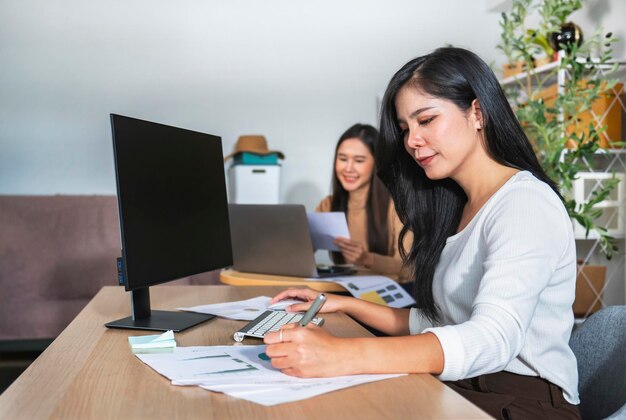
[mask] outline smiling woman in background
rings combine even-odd
[[[351,239],[339,237],[335,242],[341,251],[333,253],[333,261],[340,264],[347,263],[366,268],[376,273],[395,276],[401,281],[406,278],[398,248],[398,236],[402,228],[388,191],[375,173],[375,149],[378,138],[378,132],[372,125],[356,124],[342,134],[336,146],[333,173],[332,194],[321,201],[315,210],[319,212],[341,211],[346,214]]]

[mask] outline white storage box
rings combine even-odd
[[[228,184],[229,202],[239,204],[279,204],[280,179],[280,171],[281,167],[278,165],[232,165],[228,170]]]

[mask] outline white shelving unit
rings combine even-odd
[[[608,149],[600,152],[595,159],[609,161],[595,167],[589,166],[589,172],[579,172],[577,180],[573,184],[573,198],[579,203],[588,202],[594,191],[602,187],[604,183],[613,179],[617,179],[618,183],[608,198],[594,207],[602,209],[602,215],[596,219],[599,225],[606,228],[608,234],[617,239],[624,239],[626,235],[626,221],[624,212],[626,203],[624,191],[625,189],[626,169],[622,160],[626,155],[626,150]],[[582,240],[589,239],[597,240],[598,236],[594,231],[587,233],[581,225],[575,222],[574,229],[576,239]]]
[[[574,230],[577,243],[577,256],[582,265],[606,265],[606,274],[604,284],[600,287],[594,279],[587,277],[583,272],[581,275],[595,296],[596,303],[606,306],[626,303],[626,152],[626,148],[599,149],[592,159],[583,161],[585,172],[579,172],[579,178],[574,184],[572,193],[577,202],[587,201],[594,190],[613,177],[619,180],[618,186],[606,200],[596,206],[604,211],[598,221],[598,225],[607,227],[611,236],[615,238],[618,250],[610,261],[600,251],[597,233],[591,232],[587,236],[584,228],[574,221]],[[568,74],[567,69],[560,69],[560,62],[556,61],[541,67],[503,79],[500,83],[507,89],[519,86],[522,92],[522,85],[539,81],[544,86],[548,83],[557,83],[557,91],[561,94]],[[599,115],[591,111],[592,119],[598,125],[604,125],[610,112],[621,112],[621,132],[616,133],[612,130],[602,133],[608,143],[616,141],[626,141],[626,96],[623,88],[619,91],[615,89],[606,111]],[[626,62],[617,62],[618,71],[609,77],[626,85]],[[601,71],[607,71],[613,67],[608,65],[600,68]],[[612,136],[619,136],[622,138],[611,138],[606,134],[610,131]]]
[[[577,254],[580,261],[586,265],[601,265],[606,266],[606,274],[604,284],[599,285],[594,278],[583,273],[581,275],[589,289],[595,295],[594,299],[603,306],[626,303],[626,218],[624,211],[626,207],[625,186],[624,182],[626,171],[626,149],[601,149],[594,157],[593,162],[585,162],[588,172],[579,173],[580,177],[574,184],[573,192],[576,199],[588,200],[592,191],[604,182],[614,176],[620,180],[619,184],[613,191],[611,197],[596,206],[603,209],[602,216],[598,219],[599,225],[604,226],[609,230],[609,234],[615,238],[618,249],[611,260],[607,260],[605,256],[600,252],[597,235],[591,231],[587,237],[583,228],[578,223],[574,223],[574,229],[577,242]]]

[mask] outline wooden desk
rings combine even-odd
[[[405,418],[489,418],[486,414],[430,375],[412,375],[371,383],[329,393],[302,401],[267,407],[194,387],[175,386],[143,363],[130,352],[126,337],[147,332],[106,329],[103,323],[129,315],[129,296],[119,287],[108,286],[103,288],[89,304],[34,363],[0,396],[0,419],[74,418],[79,419],[196,418],[217,419],[238,418],[281,419],[286,418],[309,419]],[[156,310],[249,298],[263,294],[277,293],[279,288],[212,286],[162,286],[151,288],[152,305]],[[232,333],[243,325],[244,321],[214,319],[175,336],[179,346],[233,344]],[[368,332],[344,314],[327,314],[325,327],[334,334],[344,336],[368,336]],[[244,344],[259,344],[260,340],[246,339]]]
[[[305,278],[252,273],[242,272],[231,269],[227,269],[220,272],[220,280],[222,283],[234,286],[273,286],[292,287],[296,286],[301,287],[309,287],[316,290],[324,292],[347,292],[344,287],[335,283],[311,280]]]

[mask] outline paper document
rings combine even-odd
[[[173,331],[169,330],[162,334],[158,335],[133,336],[129,336],[128,340],[132,350],[156,349],[167,348],[176,348],[176,343]]]
[[[236,320],[252,320],[256,318],[268,309],[269,302],[271,301],[271,297],[260,296],[242,301],[229,302],[214,304],[201,305],[187,308],[176,308],[179,310],[202,313],[215,315],[219,317]]]
[[[163,354],[137,354],[138,358],[162,375],[181,385],[197,385],[208,379],[215,377],[229,376],[243,372],[257,372],[258,368],[241,359],[226,352],[223,348],[230,349],[228,345],[218,347],[178,347],[173,353]]]
[[[415,300],[403,287],[393,280],[387,277],[378,275],[372,275],[370,276],[342,276],[327,278],[323,278],[309,279],[315,281],[322,281],[333,282],[341,285],[345,288],[355,297],[368,301],[379,304],[397,308],[405,307],[414,304]]]
[[[165,354],[137,355],[140,360],[171,381],[173,385],[198,386],[208,390],[218,392],[267,406],[300,400],[328,392],[361,384],[400,376],[404,374],[370,375],[358,375],[328,378],[299,378],[286,375],[272,367],[265,354],[265,345],[257,346],[218,346],[196,347],[177,347],[173,353]]]
[[[238,320],[253,320],[263,313],[268,310],[280,311],[284,311],[287,306],[302,302],[298,300],[283,300],[270,305],[271,298],[266,296],[259,296],[248,300],[202,305],[186,308],[176,308],[179,310],[210,314],[229,319]]]
[[[307,212],[308,224],[314,250],[325,249],[323,250],[339,251],[339,248],[332,242],[339,236],[350,238],[345,212]]]

